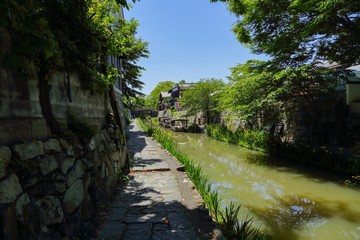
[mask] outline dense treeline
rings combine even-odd
[[[255,53],[260,53],[265,54],[271,57],[272,66],[284,68],[288,67],[295,68],[300,67],[318,58],[324,58],[328,60],[340,63],[347,66],[359,62],[360,58],[360,43],[358,40],[360,36],[360,2],[356,0],[283,0],[276,1],[266,0],[257,0],[253,1],[241,0],[209,0],[212,2],[216,2],[220,1],[228,4],[229,11],[239,18],[234,25],[233,30],[237,38],[241,43],[245,44]]]

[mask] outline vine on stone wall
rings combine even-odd
[[[85,88],[95,91],[105,92],[119,74],[116,69],[107,65],[107,56],[114,55],[125,59],[125,54],[129,55],[127,49],[136,45],[138,55],[133,54],[134,61],[141,57],[148,57],[147,44],[139,39],[132,40],[136,31],[136,23],[134,32],[128,31],[124,34],[121,28],[127,29],[126,23],[132,26],[135,24],[123,20],[119,14],[122,6],[128,7],[127,1],[111,0],[65,0],[61,1],[45,0],[5,0],[0,3],[0,26],[8,30],[11,36],[12,47],[6,54],[2,54],[1,58],[3,65],[26,75],[34,75],[26,66],[28,62],[33,62],[36,68],[35,74],[39,72],[41,68],[47,67],[47,78],[57,71],[64,71],[77,72],[81,77],[82,83]],[[141,87],[141,83],[136,87]]]
[[[135,37],[137,24],[135,20],[126,21],[121,18],[121,7],[129,7],[125,0],[64,0],[60,1],[48,0],[2,0],[0,4],[0,30],[4,30],[9,33],[10,39],[9,49],[1,49],[0,54],[0,61],[2,65],[17,72],[18,77],[37,78],[39,82],[39,97],[42,113],[53,133],[58,133],[59,129],[52,112],[49,93],[50,89],[49,80],[57,72],[76,72],[80,77],[82,87],[93,92],[104,93],[109,90],[119,75],[123,74],[123,87],[127,89],[124,95],[132,96],[141,95],[134,88],[141,89],[143,84],[139,79],[142,68],[136,64],[139,58],[148,56],[147,43]],[[108,65],[108,59],[110,55],[117,56],[126,63],[123,73],[119,73],[116,68]]]

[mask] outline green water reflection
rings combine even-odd
[[[337,183],[336,176],[328,173],[299,166],[290,165],[286,163],[280,163],[265,154],[220,142],[199,134],[173,133],[182,151],[188,154],[196,163],[200,164],[208,175],[214,187],[218,189],[225,204],[233,201],[237,204],[242,204],[239,218],[244,218],[248,214],[254,218],[256,224],[273,234],[273,239],[317,239],[321,240],[336,239],[360,239],[360,191],[344,187]]]

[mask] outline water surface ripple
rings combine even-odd
[[[360,191],[345,187],[338,182],[334,174],[301,166],[275,161],[265,154],[220,142],[201,134],[179,133],[174,133],[174,137],[179,144],[180,149],[203,168],[213,184],[218,190],[225,204],[234,201],[237,205],[242,204],[240,212],[240,219],[244,219],[248,215],[254,218],[255,224],[261,225],[264,230],[272,233],[273,239],[286,240],[303,240],[307,239],[326,240],[340,240],[349,239],[360,240]]]

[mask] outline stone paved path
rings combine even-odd
[[[169,239],[173,240],[194,239],[211,239],[213,235],[212,232],[215,229],[212,222],[207,213],[203,208],[201,198],[187,178],[185,173],[180,173],[176,171],[178,163],[169,157],[157,142],[146,136],[135,121],[129,126],[129,131],[130,137],[128,143],[129,152],[134,154],[134,159],[129,182],[117,197],[112,207],[108,222],[104,225],[97,239],[154,240],[162,240]]]

